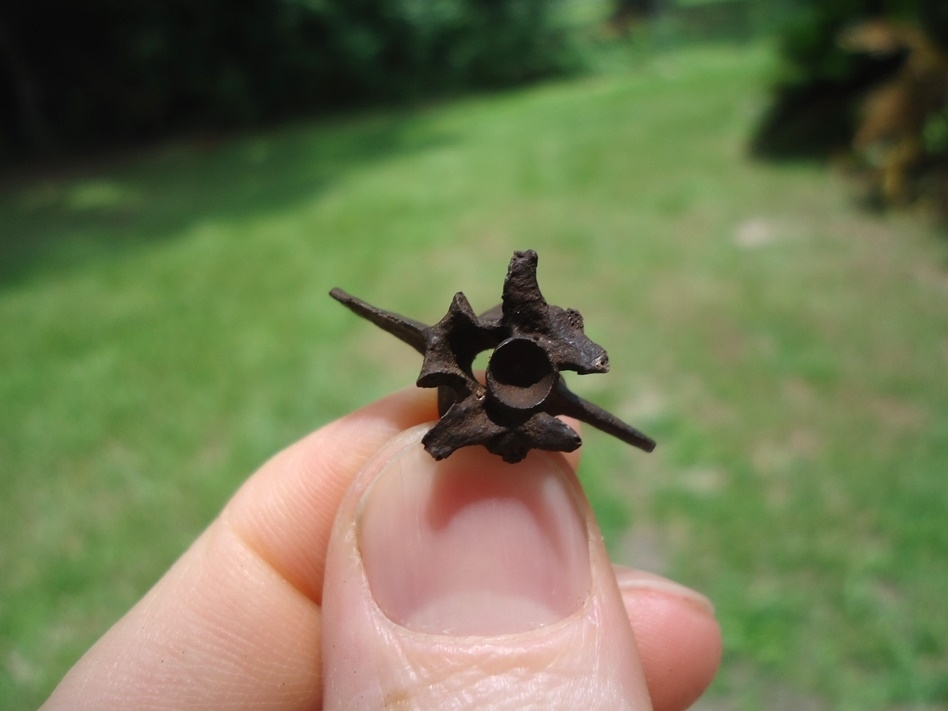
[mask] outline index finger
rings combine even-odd
[[[294,587],[317,604],[321,601],[328,540],[339,503],[352,478],[381,446],[399,432],[438,417],[434,392],[410,387],[365,407],[322,428],[274,456],[243,485],[221,514],[239,537]]]
[[[390,396],[325,427],[275,456],[242,487],[220,515],[153,588],[80,659],[58,686],[43,709],[142,709],[244,708],[317,709],[322,693],[320,650],[321,610],[319,605],[329,533],[338,502],[349,483],[368,458],[398,431],[429,419],[435,412],[432,394],[409,390]]]

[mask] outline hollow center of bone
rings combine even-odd
[[[557,374],[553,364],[547,352],[535,340],[524,337],[511,337],[499,344],[495,349],[488,364],[486,377],[488,389],[491,395],[506,406],[516,409],[527,410],[541,405],[551,393],[556,382]]]

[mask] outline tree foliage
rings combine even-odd
[[[146,138],[177,130],[244,126],[303,112],[321,111],[367,102],[390,101],[464,89],[502,86],[538,78],[564,69],[571,63],[566,34],[555,20],[557,0],[173,0],[130,2],[123,0],[6,0],[0,15],[0,148],[9,154]]]

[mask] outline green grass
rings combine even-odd
[[[724,625],[726,656],[709,708],[932,709],[948,705],[948,484],[948,268],[944,241],[917,218],[864,214],[845,180],[817,166],[760,165],[747,160],[743,144],[764,104],[772,60],[765,48],[702,47],[661,54],[594,77],[415,110],[364,114],[216,142],[172,145],[107,166],[22,183],[0,197],[0,571],[0,708],[34,708],[81,652],[136,600],[188,544],[259,461],[313,428],[415,379],[419,357],[333,303],[325,293],[335,284],[384,307],[433,322],[460,288],[478,309],[496,304],[511,251],[531,247],[540,251],[540,283],[551,302],[583,311],[589,335],[609,349],[613,373],[570,381],[574,388],[657,437],[661,447],[649,456],[588,431],[583,476],[616,557],[672,575],[711,594]]]

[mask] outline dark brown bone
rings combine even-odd
[[[537,253],[530,250],[513,254],[505,281],[501,305],[477,317],[463,293],[457,292],[446,315],[431,327],[373,306],[335,287],[329,294],[346,307],[413,347],[425,357],[416,385],[438,388],[440,419],[422,439],[426,450],[436,459],[443,459],[461,447],[480,444],[510,463],[520,461],[530,450],[573,451],[582,444],[578,434],[555,415],[566,415],[580,420],[650,453],[656,442],[606,411],[569,391],[560,374],[565,369],[583,374],[608,372],[607,352],[585,335],[582,316],[575,310],[548,305],[536,281]],[[473,377],[472,366],[478,353],[493,349],[486,373],[486,386]]]

